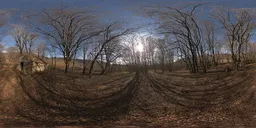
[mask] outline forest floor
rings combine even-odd
[[[91,78],[77,74],[65,74],[57,69],[31,75],[25,75],[17,71],[14,65],[8,63],[0,67],[0,126],[5,127],[17,126],[32,127],[40,126],[53,127],[116,127],[125,127],[129,128],[140,127],[251,127],[256,126],[256,83],[255,79],[256,71],[256,64],[247,65],[244,70],[235,72],[229,72],[211,71],[205,74],[198,74],[194,75],[186,72],[160,74],[152,72],[145,74],[132,74],[124,72],[120,73],[114,73],[104,76],[96,75]]]

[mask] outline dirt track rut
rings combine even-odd
[[[208,82],[209,86],[193,85],[192,86],[176,83],[167,79],[163,76],[151,73],[147,74],[137,74],[131,79],[126,82],[122,79],[105,84],[117,84],[120,89],[114,91],[107,88],[98,93],[103,95],[92,95],[88,97],[79,96],[81,92],[74,94],[76,89],[72,90],[68,88],[62,91],[58,91],[46,81],[48,79],[27,75],[23,75],[17,72],[10,66],[0,69],[1,78],[0,83],[1,94],[0,117],[4,125],[16,124],[29,125],[42,125],[46,124],[50,126],[57,125],[72,125],[107,124],[111,121],[114,124],[132,125],[131,121],[136,123],[149,125],[165,124],[166,127],[173,126],[203,126],[207,125],[212,126],[233,126],[237,123],[237,126],[253,126],[256,121],[256,92],[255,69],[245,74],[235,74],[233,78],[216,78],[215,83]],[[218,85],[218,81],[224,83]],[[67,94],[70,90],[73,93]]]

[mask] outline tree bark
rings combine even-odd
[[[83,56],[83,70],[82,74],[85,75],[86,67],[85,54]]]
[[[65,74],[67,74],[69,66],[69,65],[70,64],[65,62]]]
[[[74,71],[75,64],[76,56],[76,52],[75,54],[72,61],[72,74]]]

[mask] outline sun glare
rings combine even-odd
[[[136,50],[139,52],[143,52],[144,48],[143,50],[143,46],[140,42],[136,47]]]

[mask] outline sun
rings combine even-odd
[[[136,51],[141,52],[145,51],[144,50],[144,48],[142,44],[140,42],[136,47]]]

